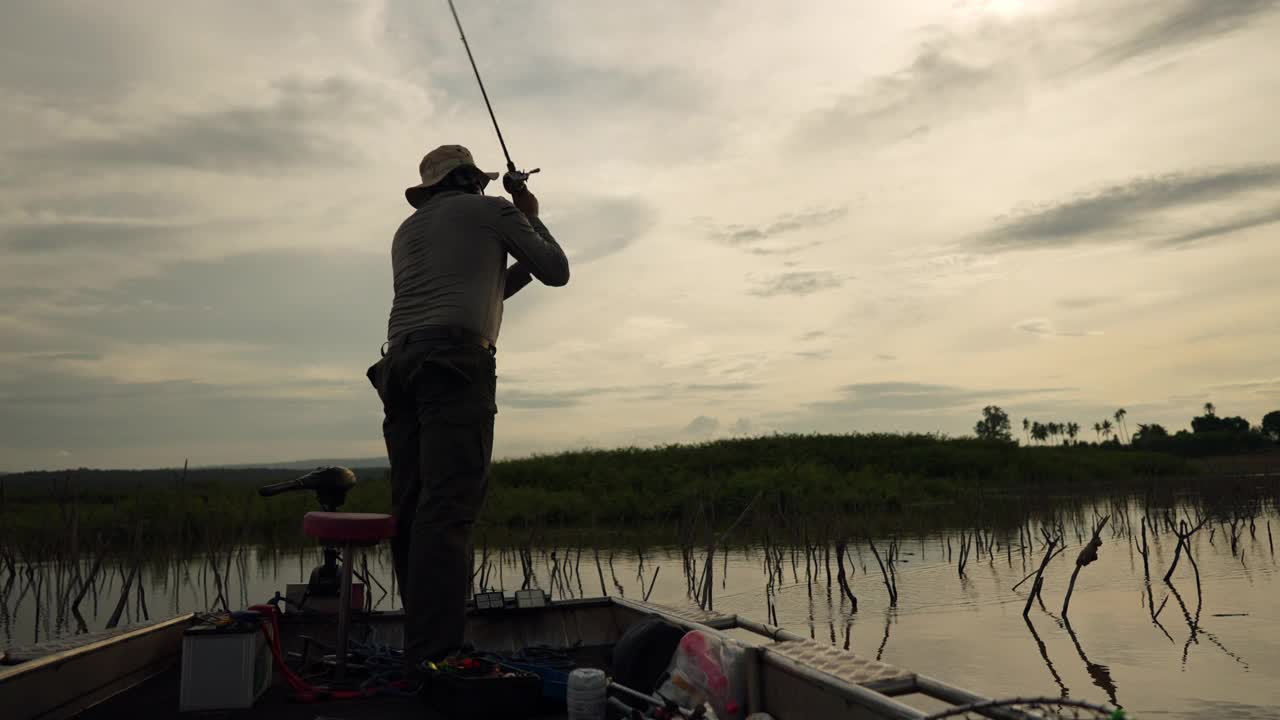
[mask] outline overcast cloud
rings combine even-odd
[[[507,304],[499,351],[498,456],[792,431],[969,432],[985,404],[1001,404],[1015,417],[1093,423],[1123,405],[1132,420],[1182,428],[1203,401],[1255,421],[1280,406],[1274,267],[1280,267],[1280,72],[1278,0],[922,0],[881,4],[726,2],[492,4],[457,2],[515,161],[544,169],[534,180],[545,220],[570,254],[574,278],[565,289],[531,286]],[[52,0],[7,8],[0,45],[0,469],[159,466],[381,454],[380,406],[363,373],[378,356],[391,300],[389,246],[422,153],[440,143],[463,143],[490,169],[505,164],[445,5],[401,0],[109,4]]]

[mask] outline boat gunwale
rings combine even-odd
[[[178,625],[193,623],[196,616],[195,612],[176,616],[75,647],[0,668],[0,684],[16,677],[77,659],[79,656],[91,654],[102,649],[160,632]]]
[[[0,705],[17,708],[24,713],[16,717],[55,718],[70,717],[130,691],[173,666],[180,655],[182,633],[195,619],[196,613],[186,613],[64,650],[6,667],[0,674]],[[113,651],[117,664],[105,678],[80,665],[100,664],[113,658]],[[72,686],[65,695],[50,690],[68,677],[62,671],[70,672]],[[160,642],[166,634],[174,634],[173,642]],[[139,644],[141,652],[129,653],[128,648]]]

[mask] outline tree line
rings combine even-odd
[[[1081,426],[1075,422],[1042,421],[1023,418],[1021,422],[1025,445],[1100,445],[1127,446],[1147,450],[1187,455],[1205,455],[1223,453],[1259,451],[1280,446],[1280,410],[1268,412],[1257,426],[1240,416],[1221,417],[1212,401],[1203,405],[1203,414],[1192,418],[1189,431],[1184,429],[1172,434],[1160,423],[1142,423],[1130,434],[1125,408],[1119,408],[1109,417],[1094,423],[1095,443],[1079,440]],[[974,429],[975,435],[981,439],[1008,442],[1021,442],[1014,438],[1011,420],[1003,409],[995,405],[987,405],[982,412],[982,419],[977,422]]]

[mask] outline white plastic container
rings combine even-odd
[[[259,629],[251,627],[243,630],[219,631],[197,627],[184,632],[181,659],[181,673],[179,707],[180,712],[243,709],[250,708],[272,683],[272,654],[263,634]]]
[[[607,701],[607,691],[608,679],[604,671],[592,668],[580,668],[572,671],[569,675],[566,692],[567,711],[569,720],[604,720]]]

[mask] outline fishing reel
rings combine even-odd
[[[526,182],[531,175],[540,172],[540,168],[535,168],[529,171],[522,171],[515,169],[514,163],[508,163],[508,170],[503,176],[502,180],[504,189],[509,193],[514,194],[527,190]]]

